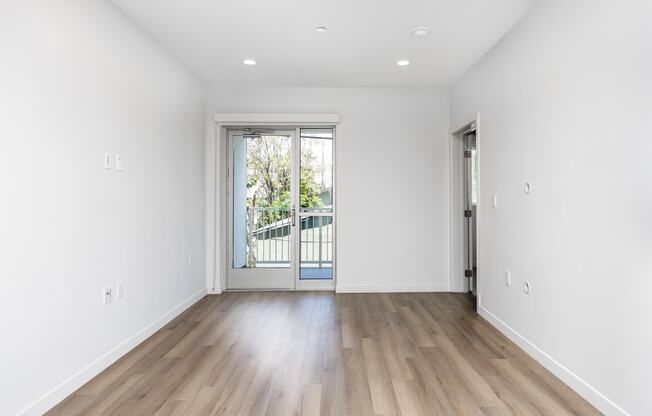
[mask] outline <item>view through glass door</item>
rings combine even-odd
[[[288,131],[250,130],[229,132],[229,228],[231,236],[228,249],[229,256],[228,289],[333,289],[334,219],[333,179],[334,175],[333,129],[317,129],[311,128]]]
[[[299,196],[298,207],[300,227],[300,236],[297,240],[299,264],[296,281],[297,287],[303,289],[333,287],[333,258],[335,238],[334,229],[334,160],[333,129],[322,129],[304,128],[299,130],[300,143],[299,162]]]

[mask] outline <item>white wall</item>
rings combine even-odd
[[[0,415],[39,414],[203,294],[205,289],[201,198],[203,178],[203,150],[205,135],[205,110],[201,85],[190,73],[139,31],[108,1],[91,0],[3,1],[0,7],[0,273]],[[101,289],[120,280],[125,283],[125,297],[103,307]],[[123,153],[126,157],[125,172],[103,169],[103,153]],[[189,254],[195,255],[192,266],[187,265]]]
[[[652,314],[650,307],[652,256],[652,219],[652,143],[649,126],[652,115],[652,25],[652,3],[646,0],[545,0],[452,88],[452,128],[458,127],[480,113],[480,283],[483,314],[508,333],[607,414],[652,415],[650,391],[652,368]],[[512,270],[513,286],[505,287],[503,271]],[[526,279],[532,283],[533,293],[525,295],[521,286]],[[534,190],[529,197],[523,193],[525,181],[532,181]],[[491,209],[491,196],[498,193],[498,210]]]
[[[211,112],[270,113],[339,113],[342,119],[337,131],[337,277],[337,291],[432,291],[449,289],[448,214],[448,139],[449,103],[447,90],[430,89],[281,88],[277,89],[220,89],[213,92],[209,108]],[[218,215],[223,220],[225,207],[223,200]],[[221,146],[221,170],[224,168],[224,146]],[[409,246],[409,258],[403,257],[403,249]]]

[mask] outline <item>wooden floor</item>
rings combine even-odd
[[[334,415],[338,416],[391,415],[593,415],[601,414],[475,314],[466,295],[444,294],[357,294],[260,292],[256,293],[231,293],[207,297],[176,319],[53,409],[46,415]]]

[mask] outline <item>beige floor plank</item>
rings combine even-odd
[[[391,379],[387,370],[378,341],[373,338],[364,338],[362,341],[362,351],[365,362],[367,377],[374,411],[376,414],[389,415],[393,415],[398,414],[398,408],[396,404],[395,392],[393,388]]]
[[[241,292],[209,296],[182,314],[50,411],[47,416],[387,416],[490,416],[599,415],[599,412],[475,313],[467,295],[438,293],[396,294],[336,294],[324,292]]]

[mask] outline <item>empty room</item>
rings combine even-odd
[[[652,119],[652,1],[641,0],[0,0],[0,416],[537,416],[652,416],[652,287],[652,135],[646,130]]]

